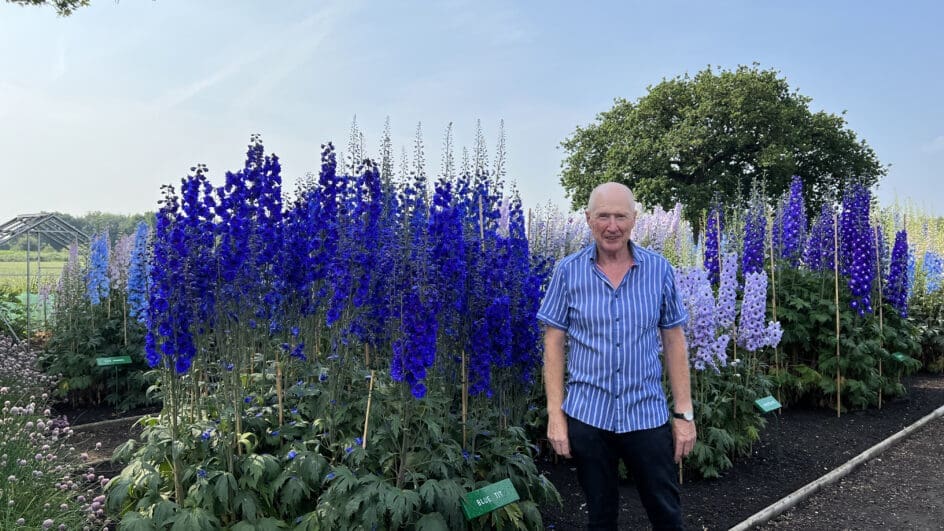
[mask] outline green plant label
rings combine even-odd
[[[773,396],[769,395],[756,400],[755,401],[755,405],[764,413],[768,413],[777,409],[781,408],[781,404]]]
[[[892,354],[892,357],[898,361],[904,363],[908,358],[909,357],[905,355],[900,352],[896,352]]]
[[[130,356],[126,356],[108,357],[100,357],[96,358],[96,366],[110,366],[117,365],[130,364],[132,361]]]
[[[489,485],[469,493],[462,498],[462,508],[468,521],[508,504],[519,500],[519,496],[509,478]]]

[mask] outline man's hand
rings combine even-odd
[[[571,458],[571,454],[570,449],[566,416],[562,414],[549,415],[548,422],[547,436],[556,454],[566,458]]]
[[[696,428],[694,422],[680,419],[673,419],[672,425],[674,444],[674,459],[677,464],[693,450],[697,436]]]

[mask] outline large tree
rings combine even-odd
[[[847,128],[844,116],[809,110],[811,98],[798,94],[773,70],[761,70],[754,66],[716,72],[709,67],[692,77],[685,75],[648,87],[648,93],[634,102],[618,98],[613,108],[598,115],[596,122],[578,129],[561,144],[567,154],[562,164],[561,181],[575,209],[585,207],[590,191],[599,183],[614,180],[630,186],[641,202],[671,208],[675,202],[683,202],[687,219],[696,222],[715,196],[722,197],[727,205],[745,207],[755,182],[764,184],[768,197],[775,198],[788,188],[793,174],[802,177],[808,210],[816,212],[823,201],[836,199],[846,185],[854,180],[871,187],[887,172],[871,148]]]
[[[77,8],[89,5],[89,0],[7,0],[7,2],[23,5],[49,5],[54,7],[60,16],[70,16]]]

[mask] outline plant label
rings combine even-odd
[[[519,500],[519,496],[509,478],[489,485],[469,493],[462,498],[462,508],[467,520],[471,520],[508,504]]]
[[[132,362],[130,356],[126,356],[108,357],[100,357],[96,358],[96,366],[111,366],[129,364]]]
[[[764,413],[768,413],[777,409],[781,409],[781,404],[773,396],[769,395],[756,400],[755,401],[755,405]]]

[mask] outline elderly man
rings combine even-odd
[[[690,388],[687,348],[682,327],[688,317],[676,288],[673,268],[664,257],[632,243],[629,238],[637,214],[631,189],[611,181],[600,185],[592,191],[585,215],[595,243],[559,261],[537,316],[545,325],[544,358],[548,419],[548,439],[558,455],[575,458],[579,481],[585,493],[589,510],[588,529],[617,529],[618,506],[618,458],[622,458],[631,473],[652,526],[656,529],[679,529],[683,528],[676,464],[693,449],[696,437]],[[666,397],[663,391],[659,337],[674,403],[671,422]],[[565,359],[569,379],[564,390]]]

